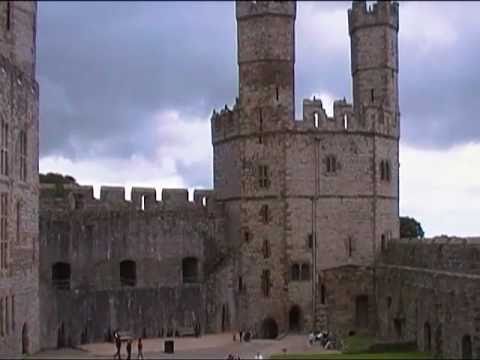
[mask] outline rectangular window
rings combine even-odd
[[[20,134],[19,138],[20,148],[20,180],[25,181],[27,180],[27,136],[25,131],[21,131]]]
[[[311,232],[309,235],[308,233],[307,245],[309,249],[312,249],[313,247],[313,235]]]
[[[268,166],[264,165],[260,165],[258,169],[259,173],[259,178],[258,176],[259,182],[260,189],[261,188],[269,188],[270,184],[269,171]]]
[[[8,221],[7,223],[8,209],[8,194],[3,192],[0,196],[0,271],[8,269],[8,233],[7,229]]]
[[[10,175],[9,174],[9,170],[8,151],[8,124],[3,120],[1,124],[0,145],[0,174],[6,176]]]
[[[21,234],[21,205],[20,201],[18,201],[16,207],[16,242],[19,243],[20,243],[21,239],[20,240]]]
[[[270,279],[270,271],[268,270],[263,270],[262,277],[262,290],[263,294],[265,297],[269,297],[270,295],[270,284],[271,286]]]

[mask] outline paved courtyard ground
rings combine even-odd
[[[225,359],[229,353],[235,354],[239,354],[242,359],[253,359],[256,353],[260,352],[264,359],[268,359],[272,353],[281,353],[284,348],[289,352],[295,353],[308,351],[316,352],[320,352],[321,348],[317,346],[312,347],[308,344],[306,335],[289,335],[280,340],[254,340],[247,343],[243,342],[233,341],[231,333],[223,333],[225,334],[207,335],[198,338],[175,338],[175,354],[164,354],[164,338],[144,339],[144,353],[145,359]],[[95,358],[106,359],[112,359],[115,352],[114,344],[108,343],[95,343],[81,346],[80,349],[64,349],[47,351],[34,355],[28,358],[35,359],[50,359],[54,358],[71,359],[88,359]],[[137,354],[136,343],[134,343],[132,354],[132,359],[137,359]],[[122,347],[122,359],[126,359],[126,353],[125,344]]]

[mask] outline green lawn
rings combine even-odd
[[[270,359],[333,359],[331,360],[340,359],[397,359],[431,359],[431,356],[429,354],[418,352],[406,352],[402,353],[400,352],[396,353],[375,353],[341,354],[312,353],[308,353],[286,354],[287,355],[279,354],[273,355]]]

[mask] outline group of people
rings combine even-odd
[[[230,353],[227,357],[226,359],[229,360],[241,360],[241,359],[238,353],[234,355]],[[253,359],[263,359],[263,357],[258,351]]]
[[[243,341],[248,342],[252,339],[253,335],[252,332],[248,331],[240,330],[238,333],[239,341],[241,342]],[[236,338],[236,332],[233,336],[233,339],[235,342]]]
[[[116,348],[116,352],[114,356],[114,359],[121,359],[121,351],[122,341],[118,332],[114,332],[114,340]],[[138,337],[137,345],[138,355],[137,359],[144,359],[143,352],[143,342],[141,336],[139,339]],[[132,346],[132,341],[130,338],[127,342],[126,348],[127,354],[127,360],[131,360]]]
[[[326,349],[333,349],[335,346],[335,340],[333,334],[332,334],[327,331],[322,331],[315,334],[314,332],[313,332],[309,334],[309,341],[310,345],[312,345],[317,342],[319,342],[322,347]]]

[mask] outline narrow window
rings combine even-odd
[[[9,1],[7,1],[6,6],[6,29],[9,30],[10,30],[11,26],[11,2]]]
[[[383,159],[380,163],[380,177],[382,181],[385,180],[385,169],[384,162]]]
[[[4,337],[4,309],[3,305],[4,301],[3,298],[0,298],[0,336]]]
[[[268,224],[270,220],[270,215],[269,206],[267,205],[263,205],[261,208],[260,212],[261,222],[265,224]]]
[[[375,98],[374,93],[374,89],[371,89],[370,91],[371,103],[374,103],[374,96]]]
[[[314,112],[313,114],[314,116],[314,127],[317,128],[319,127],[319,116],[318,112]]]
[[[17,201],[16,208],[16,241],[18,244],[21,240],[21,202],[19,201]]]
[[[308,248],[311,249],[313,248],[313,235],[311,232],[309,235],[308,233],[307,244]]]
[[[300,278],[300,268],[298,264],[293,264],[291,268],[291,280],[294,281],[298,281]]]
[[[269,258],[271,253],[269,240],[267,239],[265,239],[263,243],[263,256],[265,259]]]
[[[0,196],[0,271],[8,269],[8,234],[7,229],[8,221],[7,223],[8,215],[8,194],[3,192]]]
[[[238,279],[238,290],[239,292],[243,292],[244,287],[243,283],[243,279],[242,276],[239,276]]]
[[[6,335],[8,335],[10,330],[10,326],[9,315],[10,315],[9,310],[9,306],[8,297],[5,297],[5,331]]]
[[[16,330],[15,329],[15,297],[13,294],[11,297],[11,319],[12,331]]]
[[[305,263],[306,264],[302,264],[301,269],[301,279],[302,281],[306,281],[310,280],[310,265]]]
[[[326,172],[329,173],[335,173],[337,168],[337,165],[336,158],[332,155],[326,157]]]
[[[381,251],[384,252],[386,248],[386,241],[385,234],[382,234],[381,237]]]
[[[244,233],[244,240],[247,244],[249,242],[251,238],[250,236],[250,232],[247,230],[245,230]]]
[[[350,236],[348,239],[348,256],[351,257],[353,252],[353,248],[352,239]]]
[[[141,210],[144,211],[145,209],[145,195],[142,195],[141,198]]]
[[[326,292],[324,284],[322,282],[321,287],[321,297],[320,295],[321,299],[321,304],[325,304],[326,294]]]
[[[259,132],[262,133],[263,133],[263,120],[262,109],[260,108],[258,109],[259,113]],[[263,137],[264,136],[260,135],[258,141],[259,139],[259,144],[262,144],[263,142]]]
[[[343,120],[344,129],[348,129],[348,118],[346,113],[345,115],[344,113]]]
[[[269,297],[270,295],[270,288],[271,284],[270,277],[270,271],[268,270],[263,270],[262,275],[262,290],[264,297]]]
[[[27,137],[26,132],[22,130],[23,131],[20,131],[19,139],[20,151],[20,180],[25,181],[27,180]]]
[[[8,149],[8,124],[4,121],[2,121],[1,127],[1,131],[0,158],[0,174],[6,176],[8,176],[9,172]]]
[[[390,163],[389,161],[385,161],[386,171],[385,170],[386,176],[386,181],[390,182],[391,178],[391,174]]]
[[[279,89],[280,88],[276,87],[276,98],[277,102],[279,99]]]
[[[201,202],[203,207],[206,207],[207,205],[207,201],[206,197],[203,197]]]
[[[268,166],[264,165],[260,165],[258,169],[259,173],[259,184],[260,188],[269,188],[270,185],[269,172]]]
[[[194,257],[188,257],[183,259],[182,264],[183,282],[186,283],[195,283],[199,281],[199,270],[198,259]]]

